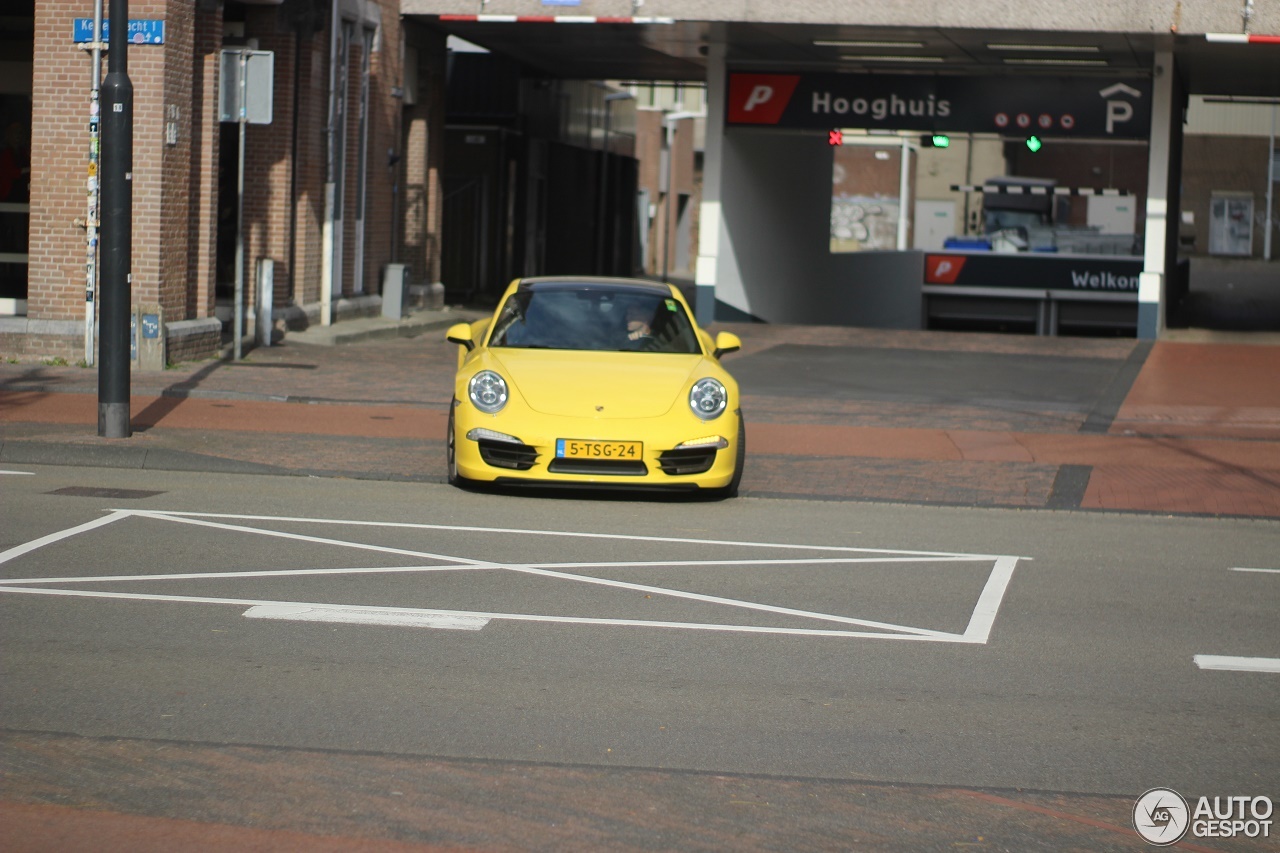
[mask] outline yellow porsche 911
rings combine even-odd
[[[737,384],[720,364],[720,357],[741,347],[738,337],[721,331],[714,339],[697,325],[679,290],[667,284],[618,278],[544,277],[515,280],[506,290],[492,318],[451,326],[446,339],[461,346],[446,441],[449,483],[555,485],[708,490],[727,497],[737,494],[745,455],[745,436]]]

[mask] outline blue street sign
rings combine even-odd
[[[133,44],[164,44],[164,20],[140,19],[130,19],[129,24],[129,34],[128,41]],[[75,43],[91,43],[93,39],[93,18],[74,18],[73,39]],[[108,21],[104,19],[102,23],[102,31],[101,38],[103,42],[108,41],[109,32]]]

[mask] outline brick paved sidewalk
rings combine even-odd
[[[13,770],[15,786],[26,792],[24,801],[0,800],[0,821],[11,851],[81,850],[142,852],[175,850],[400,853],[439,851],[865,850],[906,851],[947,849],[1131,851],[1143,848],[1131,825],[1132,797],[911,785],[657,769],[439,758],[13,732],[0,734],[0,755]],[[1270,850],[1266,840],[1237,839],[1231,850]],[[1203,851],[1210,848],[1186,842],[1177,849]]]
[[[1132,340],[1060,338],[733,324],[745,347],[725,363],[743,382],[749,453],[743,495],[1031,508],[1119,510],[1280,518],[1280,346],[1270,344],[1140,343]],[[445,312],[395,336],[326,347],[293,335],[280,346],[251,351],[241,363],[210,361],[132,377],[132,438],[113,441],[96,437],[96,370],[38,364],[0,364],[0,461],[7,465],[50,463],[285,473],[443,482],[443,434],[457,350],[442,340],[445,325],[468,316]],[[1067,400],[1060,391],[1069,385],[1076,396]]]

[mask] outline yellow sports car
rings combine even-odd
[[[696,325],[688,304],[674,286],[639,280],[583,277],[518,278],[507,288],[492,318],[451,326],[446,339],[460,345],[459,366],[448,422],[447,459],[450,484],[483,483],[709,490],[726,497],[737,495],[745,454],[745,436],[737,384],[718,362],[721,356],[742,346],[737,336],[722,331],[714,339]]]

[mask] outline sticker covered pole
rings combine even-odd
[[[132,195],[131,188],[133,91],[127,70],[128,0],[110,0],[108,20],[116,22],[109,32],[109,69],[101,88],[101,168],[100,319],[98,394],[98,436],[110,438],[130,437],[130,373],[131,255]]]

